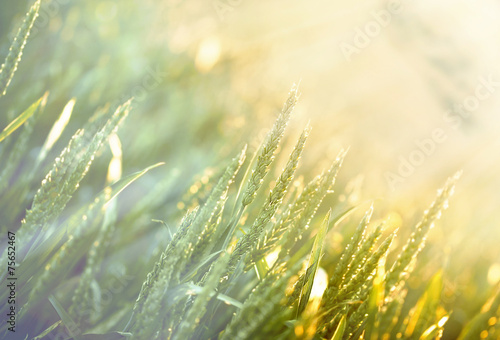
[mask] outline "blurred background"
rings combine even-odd
[[[491,0],[469,1],[339,1],[311,0],[270,1],[260,4],[242,0],[211,0],[207,1],[153,0],[89,1],[45,0],[8,95],[0,100],[0,121],[3,127],[17,113],[11,109],[19,102],[32,103],[47,90],[51,92],[43,120],[37,125],[40,140],[32,143],[39,146],[69,99],[77,99],[65,140],[101,106],[118,104],[135,96],[134,110],[119,134],[123,145],[124,174],[163,160],[167,166],[149,175],[120,198],[123,209],[166,176],[175,175],[178,183],[161,202],[162,213],[145,219],[180,216],[184,206],[178,203],[193,187],[193,182],[213,173],[246,142],[255,150],[270,128],[293,83],[300,83],[301,99],[291,123],[288,143],[292,143],[308,120],[314,128],[299,173],[306,181],[320,172],[342,147],[351,147],[331,201],[349,198],[355,202],[374,198],[378,218],[390,217],[393,228],[400,227],[400,235],[407,236],[448,176],[464,170],[449,209],[432,232],[422,257],[427,258],[411,279],[417,292],[440,266],[445,266],[444,308],[453,312],[445,337],[453,338],[469,317],[478,311],[500,278],[500,159],[499,155],[500,107],[500,2]],[[20,0],[0,3],[0,55],[2,60],[31,2]],[[87,200],[102,188],[110,150],[104,150],[74,200]],[[347,232],[356,219],[342,227]],[[53,157],[65,146],[61,142]],[[341,229],[336,240],[346,233]]]

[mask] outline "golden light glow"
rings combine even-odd
[[[400,214],[396,212],[392,212],[388,214],[386,220],[387,221],[386,224],[390,231],[391,230],[395,230],[401,227],[403,222],[402,218]]]
[[[121,178],[122,174],[122,154],[121,143],[117,135],[114,134],[109,137],[109,143],[113,157],[109,165],[107,177],[107,183],[113,183],[117,181]]]
[[[198,186],[195,184],[193,184],[190,188],[190,193],[195,194],[198,190]]]
[[[45,143],[44,149],[51,149],[60,136],[62,132],[68,123],[72,113],[76,100],[73,98],[66,104],[59,118],[55,123],[52,128],[49,134]]]
[[[114,157],[121,158],[122,156],[122,148],[121,143],[119,138],[116,134],[112,134],[109,139],[109,143],[110,145],[111,151]]]
[[[295,335],[298,337],[302,336],[304,333],[304,329],[302,325],[299,325],[295,327],[294,332],[295,330]]]
[[[496,263],[495,263],[491,265],[488,271],[487,277],[489,284],[494,285],[496,285],[500,280],[500,264]]]
[[[318,298],[320,299],[328,285],[328,275],[326,271],[323,268],[319,267],[314,280],[312,289],[310,297],[311,299]]]
[[[195,59],[195,64],[197,69],[202,72],[207,72],[211,70],[219,60],[221,52],[221,47],[220,42],[217,38],[213,37],[208,37],[203,40],[198,47],[197,53]]]
[[[445,316],[439,320],[438,325],[441,328],[445,325],[449,318],[449,316]]]
[[[278,247],[276,250],[267,255],[265,259],[269,267],[272,267],[276,260],[277,260],[281,247]]]

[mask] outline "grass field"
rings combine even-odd
[[[168,0],[110,1],[26,0],[0,3],[0,263],[1,339],[365,339],[500,339],[499,178],[497,92],[500,76],[496,60],[499,5],[485,0],[477,5],[424,1],[420,3],[293,1],[286,6],[276,1],[263,4],[216,0],[201,4]]]

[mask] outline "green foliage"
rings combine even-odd
[[[500,290],[497,286],[496,292],[483,307],[480,313],[475,316],[466,326],[458,339],[463,340],[477,339],[479,337],[484,338],[484,333],[486,333],[488,339],[493,339],[498,338],[499,334],[500,334],[498,324],[498,316],[500,312]]]
[[[36,1],[27,13],[23,23],[19,30],[10,47],[9,52],[4,62],[0,68],[0,97],[4,96],[17,68],[22,56],[23,51],[34,23],[38,15],[40,7],[41,0],[36,0]]]
[[[38,108],[42,99],[41,97],[39,100],[34,103],[20,115],[7,126],[0,134],[0,142],[6,138],[6,137],[12,133],[18,128],[37,111]]]
[[[141,197],[116,198],[127,187],[159,164],[121,178],[122,167],[126,168],[127,147],[122,151],[117,129],[132,110],[132,99],[112,110],[103,106],[76,132],[54,161],[48,164],[59,139],[63,140],[76,100],[69,101],[43,143],[30,140],[39,127],[35,125],[51,96],[47,93],[28,107],[24,104],[14,105],[13,111],[20,114],[0,133],[2,170],[0,177],[1,213],[6,219],[1,231],[16,232],[18,330],[21,338],[48,339],[57,334],[76,339],[331,339],[432,339],[441,337],[449,315],[440,301],[446,273],[438,269],[418,299],[408,299],[410,288],[408,284],[429,232],[447,205],[459,175],[450,178],[408,238],[400,241],[404,247],[392,247],[397,232],[382,222],[372,223],[373,204],[351,234],[349,228],[334,231],[350,237],[326,271],[324,292],[316,288],[330,245],[331,230],[357,207],[335,203],[323,204],[328,195],[332,196],[335,182],[347,152],[342,149],[325,171],[290,192],[311,129],[308,125],[300,134],[279,176],[274,172],[279,166],[278,156],[287,149],[285,130],[299,96],[294,85],[273,126],[252,160],[246,160],[247,146],[240,151],[231,142],[225,152],[237,155],[224,166],[212,169],[193,184],[182,187],[177,181],[191,181],[187,173],[170,169],[158,183],[147,183]],[[38,0],[30,9],[0,71],[0,93],[4,95],[13,76],[40,5]],[[497,291],[480,313],[464,328],[460,340],[498,336],[499,295]],[[112,153],[106,180],[98,173],[92,173],[92,181],[105,185],[100,193],[77,196],[93,162],[108,164],[105,146],[109,143]],[[0,325],[0,337],[9,336],[6,323]],[[0,267],[7,268],[6,248],[0,260]],[[176,146],[186,158],[189,144]],[[36,183],[38,171],[47,174],[40,184]],[[184,219],[174,207],[186,208]],[[7,283],[7,274],[1,273],[1,286]],[[5,302],[8,293],[2,289],[0,297]],[[133,136],[124,136],[123,140],[135,143]],[[10,307],[3,305],[0,311],[4,316]],[[186,127],[186,134],[194,133]]]

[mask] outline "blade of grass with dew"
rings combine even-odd
[[[252,265],[258,262],[264,258],[266,254],[270,252],[275,246],[277,246],[281,238],[301,215],[307,207],[308,203],[314,196],[314,194],[319,186],[320,180],[321,177],[317,177],[308,183],[298,197],[281,217],[278,223],[274,223],[272,228],[260,239],[256,247],[254,248],[249,256],[250,258],[249,264]]]
[[[333,302],[333,296],[339,291],[345,272],[347,271],[357,247],[358,247],[362,240],[368,223],[373,211],[373,206],[368,210],[362,220],[344,251],[332,277],[329,281],[327,288],[323,295],[321,310],[326,310],[331,309],[332,306],[327,304]]]
[[[221,196],[226,192],[228,187],[231,183],[244,160],[246,146],[241,153],[231,161],[225,172],[212,192],[206,203],[194,217],[190,223],[190,228],[183,228],[181,233],[177,233],[178,237],[174,238],[175,242],[170,242],[167,248],[160,258],[158,263],[148,277],[144,283],[134,308],[134,311],[140,312],[145,301],[148,297],[150,290],[154,288],[155,282],[163,269],[163,263],[167,257],[172,257],[177,247],[180,242],[187,244],[186,239],[190,239],[197,240],[200,229],[206,221],[216,206]],[[186,257],[184,253],[183,258]]]
[[[76,100],[77,99],[73,98],[64,107],[62,112],[56,121],[53,125],[44,143],[41,150],[38,155],[34,169],[38,169],[40,165],[45,159],[48,153],[52,148],[59,138],[67,125],[71,117]]]
[[[368,306],[365,329],[364,338],[367,340],[375,340],[379,332],[378,331],[377,316],[379,312],[379,308],[383,305],[384,299],[384,290],[385,262],[382,258],[377,267],[377,271],[374,278],[372,288],[371,288],[368,300]]]
[[[419,339],[420,340],[439,340],[442,338],[444,329],[441,325],[441,327],[437,324],[435,324],[428,328],[422,335]]]
[[[321,177],[319,185],[316,191],[304,210],[287,233],[285,235],[281,244],[281,250],[278,259],[285,259],[288,255],[293,246],[303,234],[304,230],[308,229],[310,223],[326,195],[332,188],[335,182],[335,179],[341,166],[346,154],[346,151],[342,150],[337,157],[328,171],[324,174]]]
[[[179,249],[174,249],[172,255],[166,258],[163,262],[163,266],[159,271],[157,279],[148,286],[142,286],[146,289],[141,290],[142,298],[141,300],[141,294],[136,302],[131,320],[126,328],[128,330],[130,324],[130,332],[138,339],[151,339],[156,331],[154,325],[164,320],[159,310],[170,310],[175,303],[180,299],[184,297],[180,290],[186,285],[179,285],[179,274],[176,270],[176,262],[180,261],[177,257],[182,253]]]
[[[81,336],[80,331],[77,326],[77,325],[56,298],[52,295],[51,294],[48,298],[48,299],[54,308],[61,319],[61,320],[63,324],[69,332],[72,337],[76,340],[83,340]]]
[[[382,234],[383,230],[384,223],[380,223],[374,230],[370,232],[366,238],[364,238],[357,248],[352,256],[351,260],[343,276],[345,277],[349,277],[355,274],[364,264],[368,258],[369,254],[371,254],[377,242]]]
[[[33,338],[32,340],[40,340],[47,336],[50,333],[56,329],[62,324],[62,320],[58,320],[60,321],[57,321],[46,329],[41,333]]]
[[[0,142],[4,140],[4,139],[15,131],[25,123],[37,110],[41,102],[44,97],[42,97],[36,101],[15,119],[7,126],[6,126],[0,134]]]
[[[483,331],[487,330],[488,326],[488,322],[491,318],[496,316],[498,311],[500,307],[500,285],[497,285],[495,293],[486,303],[482,308],[480,313],[475,316],[472,320],[468,322],[460,334],[457,340],[470,340],[477,339]]]
[[[307,255],[313,244],[315,238],[311,238],[297,251],[287,260],[287,263],[294,264],[298,262]],[[332,227],[336,226],[343,220],[349,216],[357,209],[366,202],[363,202],[356,205],[338,213],[332,218]]]
[[[348,296],[352,296],[361,286],[368,277],[374,272],[377,267],[378,263],[382,257],[386,256],[389,249],[396,234],[395,231],[388,236],[373,254],[371,254],[369,258],[364,265],[360,271],[347,280],[338,293],[335,299],[340,300],[346,299]]]
[[[404,334],[410,339],[419,339],[422,334],[435,322],[437,317],[435,312],[440,302],[441,292],[443,288],[443,273],[441,269],[432,277],[423,295],[419,300],[416,305],[413,312],[410,312],[410,318]]]
[[[313,245],[307,268],[307,272],[310,272],[310,274],[306,276],[304,283],[300,290],[300,295],[298,301],[298,306],[296,315],[297,317],[304,311],[309,300],[310,295],[313,287],[313,284],[319,264],[321,255],[322,255],[324,243],[330,222],[331,212],[331,208],[327,214],[316,236],[315,241]]]
[[[202,268],[207,266],[215,260],[219,254],[223,252],[223,250],[219,251],[209,255],[195,267],[193,268],[182,277],[181,281],[185,282],[190,281],[194,278],[195,275],[199,273],[199,272]]]
[[[253,171],[246,189],[242,198],[242,206],[245,207],[252,203],[258,190],[260,187],[270,165],[273,161],[275,157],[275,153],[279,145],[292,112],[298,100],[298,92],[297,87],[293,86],[279,116],[267,138],[267,139],[260,152],[256,166]]]
[[[132,339],[133,337],[132,333],[114,331],[116,332],[105,333],[101,334],[91,334],[89,333],[81,335],[80,338],[82,340],[121,340]]]
[[[188,246],[188,248],[192,248],[191,255],[185,265],[181,275],[183,277],[192,272],[193,268],[198,267],[199,264],[204,262],[204,260],[209,254],[214,244],[217,240],[215,238],[215,231],[221,224],[222,216],[227,198],[227,192],[225,192],[216,205],[210,217],[201,232],[199,232],[198,237],[195,241]]]
[[[401,289],[395,297],[388,298],[384,292],[385,299],[385,303],[380,312],[378,316],[378,326],[379,334],[384,337],[389,336],[393,331],[396,326],[397,322],[401,315],[404,302],[408,291],[405,289]]]
[[[342,315],[342,316],[338,325],[331,339],[332,340],[342,340],[344,335],[344,333],[346,326],[346,315]]]
[[[244,302],[242,308],[238,310],[225,330],[221,337],[221,340],[236,339],[249,339],[256,338],[253,333],[257,332],[264,322],[271,319],[281,307],[280,302],[284,297],[285,288],[291,276],[296,273],[297,267],[297,266],[283,271],[285,272],[268,273],[264,279],[257,285],[248,298]]]
[[[306,127],[300,136],[293,150],[283,171],[279,177],[274,188],[271,191],[268,198],[260,211],[249,232],[243,236],[232,253],[228,266],[228,274],[232,273],[241,259],[256,245],[266,226],[274,215],[281,204],[288,187],[292,180],[309,133],[309,127]]]
[[[27,211],[26,216],[18,233],[19,240],[26,244],[30,244],[29,240],[37,230],[46,230],[47,223],[52,220],[60,214],[78,187],[80,182],[86,174],[97,152],[108,137],[116,130],[118,126],[129,113],[131,101],[129,100],[118,108],[103,127],[95,135],[91,136],[81,130],[76,133],[71,140],[67,148],[62,151],[61,156],[57,158],[52,168],[43,181],[41,186],[35,196],[31,209]],[[21,250],[19,258],[23,258]]]
[[[33,278],[34,286],[29,292],[28,299],[19,312],[19,319],[24,318],[29,310],[36,307],[43,299],[48,294],[57,288],[57,283],[63,281],[70,271],[87,251],[95,238],[95,228],[100,220],[98,216],[96,220],[90,218],[82,222],[74,235],[69,235],[68,239],[50,259],[44,269],[42,273],[35,278]]]
[[[396,233],[392,233],[389,237],[388,236],[375,252],[371,254],[368,260],[360,271],[350,278],[346,282],[338,291],[335,295],[328,298],[323,305],[322,309],[327,311],[323,319],[326,325],[326,330],[322,336],[326,336],[333,331],[332,326],[329,321],[335,313],[336,307],[340,307],[344,303],[350,300],[359,293],[367,279],[375,270],[381,258],[386,255],[393,240]]]
[[[158,279],[152,282],[142,291],[136,303],[135,312],[135,322],[132,329],[133,333],[140,337],[146,338],[151,336],[150,324],[156,319],[156,316],[161,307],[161,297],[170,286],[180,283],[181,273],[186,269],[185,266],[198,250],[192,246],[199,240],[199,233],[210,218],[213,210],[217,208],[217,204],[223,201],[229,186],[240,168],[244,160],[246,150],[246,146],[240,154],[231,161],[225,172],[213,190],[204,206],[201,209],[194,219],[190,228],[186,231],[186,235],[180,240],[181,244],[176,248],[171,247],[169,251],[173,254],[166,260],[168,264],[159,270]]]
[[[201,208],[200,212],[197,216],[193,222],[193,233],[199,232],[202,227],[209,217],[218,201],[228,189],[229,185],[233,182],[235,177],[242,165],[245,159],[246,155],[247,146],[245,146],[238,156],[233,159],[216,185],[209,196],[205,205]]]
[[[148,296],[150,291],[157,280],[168,259],[173,257],[174,250],[185,237],[189,228],[197,214],[198,209],[194,209],[193,211],[189,212],[181,222],[180,226],[165,250],[161,254],[158,260],[155,264],[152,270],[148,273],[146,278],[142,285],[137,299],[134,305],[133,314],[141,311],[145,301]]]
[[[207,309],[207,305],[211,298],[211,296],[215,291],[220,280],[220,276],[222,275],[230,257],[223,252],[215,262],[209,272],[201,292],[197,295],[195,299],[175,333],[174,339],[178,339],[181,340],[189,338],[189,335],[192,334],[205,314]]]
[[[59,228],[54,231],[54,233],[47,233],[41,241],[42,249],[53,249],[54,244],[53,240],[57,240],[61,238],[64,233],[72,234],[82,220],[86,220],[97,210],[110,203],[124,190],[131,184],[151,170],[165,164],[163,163],[157,163],[142,170],[134,173],[107,187],[98,195],[96,197],[93,202],[86,206],[81,208],[77,213],[76,212],[65,225],[65,228]],[[25,258],[29,258],[30,252],[37,247],[32,247]],[[36,258],[40,258],[40,256],[33,256]]]
[[[345,248],[343,252],[339,262],[336,266],[334,273],[329,281],[329,286],[327,290],[325,296],[328,300],[334,292],[340,287],[345,279],[344,275],[349,269],[351,265],[351,262],[356,251],[359,247],[362,242],[365,235],[366,229],[373,213],[373,204],[365,214],[362,220],[359,224],[353,235],[348,243]]]
[[[78,325],[82,325],[84,316],[80,311],[95,310],[92,305],[94,300],[89,298],[91,295],[91,285],[95,276],[98,272],[101,264],[104,259],[105,251],[110,244],[116,226],[115,225],[117,218],[117,212],[116,199],[103,206],[104,212],[104,217],[102,225],[98,232],[96,239],[92,244],[88,254],[86,264],[76,289],[75,290],[69,312],[73,317]],[[109,141],[113,155],[108,168],[107,185],[110,185],[120,180],[121,176],[121,161],[122,156],[121,145],[117,136],[112,134]],[[99,318],[98,310],[92,317],[95,320]],[[105,200],[109,201],[109,197]],[[111,190],[110,192],[106,194],[111,194]]]
[[[415,231],[410,236],[406,244],[388,273],[386,279],[386,296],[398,288],[412,270],[411,264],[420,252],[424,245],[426,236],[429,231],[433,226],[435,221],[441,216],[442,210],[447,209],[449,197],[453,194],[455,185],[462,173],[458,173],[448,179],[443,189],[438,191],[438,196],[435,201],[431,204],[430,208],[425,212],[423,218],[416,227]]]
[[[21,163],[27,159],[23,157],[28,151],[28,143],[33,133],[35,125],[47,102],[48,92],[44,93],[46,94],[29,107],[22,115],[26,113],[29,115],[22,128],[10,151],[4,167],[0,175],[0,203],[11,213],[7,217],[6,224],[10,225],[14,224],[18,217],[25,212],[21,209],[24,209],[26,198],[29,185],[29,177],[31,173],[26,174],[18,171],[21,169]]]
[[[57,228],[54,233],[50,234],[42,241],[38,247],[33,249],[20,264],[17,270],[19,282],[26,282],[25,286],[20,287],[18,295],[20,300],[27,301],[25,305],[36,304],[42,296],[37,296],[37,291],[44,290],[50,290],[56,288],[45,282],[53,282],[55,273],[67,272],[67,268],[63,268],[59,266],[61,260],[72,262],[76,259],[65,256],[61,257],[59,252],[67,250],[69,244],[73,254],[81,254],[75,257],[81,256],[88,248],[80,247],[73,249],[74,244],[81,236],[85,227],[93,216],[107,203],[111,201],[128,186],[150,170],[164,163],[159,163],[140,171],[126,177],[110,187],[106,188],[92,203],[82,208],[68,221],[62,226]],[[18,314],[20,320],[26,311],[26,309]],[[2,292],[2,296],[6,294],[6,292]]]
[[[180,241],[179,247],[169,247],[166,251],[172,253],[166,259],[166,264],[157,270],[158,274],[157,280],[146,279],[149,283],[141,292],[134,308],[135,318],[132,330],[137,336],[146,338],[151,335],[150,325],[157,318],[156,316],[161,307],[161,297],[168,288],[179,283],[181,273],[185,268],[186,263],[196,251],[191,245],[195,243],[199,236],[199,233],[219,201],[228,189],[244,160],[246,150],[246,146],[241,153],[231,161],[225,172],[213,190],[204,206],[200,210],[194,219],[190,227],[186,232],[184,237]]]
[[[0,68],[0,97],[4,96],[18,66],[22,56],[23,51],[34,23],[39,13],[41,0],[36,0],[29,10],[25,17],[24,21],[20,28],[9,49],[8,55]]]
[[[263,144],[261,145],[256,164],[252,171],[251,175],[247,181],[246,188],[243,192],[240,204],[237,213],[232,215],[235,216],[229,225],[227,234],[222,248],[226,250],[233,235],[237,225],[246,207],[252,203],[265,177],[269,171],[269,167],[274,160],[276,151],[281,141],[293,110],[298,100],[298,89],[293,86],[286,101],[283,106],[281,112]]]

